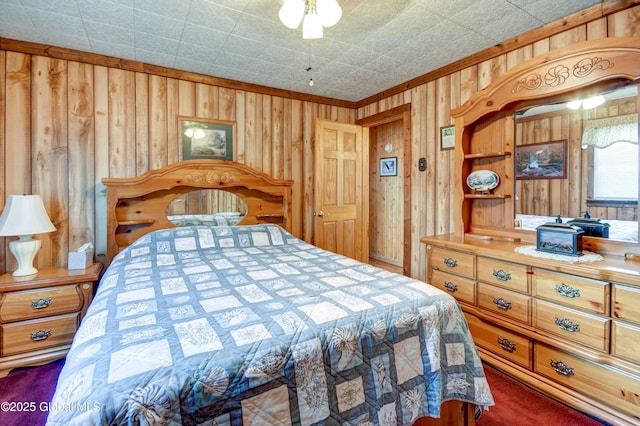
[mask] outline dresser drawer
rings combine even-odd
[[[78,284],[74,284],[33,290],[17,291],[0,294],[0,322],[5,323],[29,319],[53,316],[65,313],[77,312],[81,309],[83,302],[83,298],[81,293],[78,289]]]
[[[538,328],[583,344],[604,352],[608,352],[609,348],[609,319],[541,300],[536,298],[534,312],[534,326]]]
[[[610,286],[608,282],[601,281],[534,268],[533,280],[534,284],[534,295],[538,297],[553,301],[570,306],[604,315],[609,315],[610,305]]]
[[[614,283],[612,293],[612,315],[616,318],[634,322],[640,324],[640,289],[632,287]]]
[[[627,359],[633,362],[640,364],[640,327],[632,324],[614,320],[612,323],[612,347],[611,351],[612,355]]]
[[[476,284],[474,280],[462,277],[436,270],[434,270],[432,276],[430,284],[449,293],[457,299],[475,305],[476,301]]]
[[[475,278],[475,256],[471,254],[450,250],[433,247],[430,251],[429,261],[432,268],[473,279]]]
[[[473,315],[467,314],[466,316],[473,339],[477,346],[487,350],[496,354],[503,358],[522,366],[530,370],[532,367],[532,357],[533,345],[532,340],[520,335],[481,320]]]
[[[535,372],[551,379],[563,385],[618,409],[631,415],[637,416],[640,411],[640,402],[637,401],[640,394],[640,377],[632,375],[613,368],[601,366],[561,351],[550,348],[545,345],[536,343],[534,347]]]
[[[478,306],[483,308],[508,317],[524,323],[529,324],[530,320],[531,306],[532,297],[498,287],[482,283],[478,283]]]
[[[45,319],[33,320],[13,323],[0,326],[1,334],[1,356],[7,356],[20,353],[31,352],[51,347],[64,345],[71,343],[77,328],[79,320],[79,314],[67,314]]]
[[[530,268],[524,265],[516,264],[488,258],[480,257],[477,258],[477,276],[479,281],[496,285],[524,293],[529,293],[528,277]]]

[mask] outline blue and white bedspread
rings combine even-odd
[[[48,420],[49,425],[127,424],[222,425],[345,425],[408,425],[421,416],[438,417],[441,402],[454,399],[489,407],[493,401],[479,357],[460,309],[452,297],[431,286],[309,245],[273,224],[241,227],[181,227],[147,234],[116,257],[102,279],[96,295],[72,345],[58,383]]]

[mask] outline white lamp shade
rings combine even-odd
[[[45,209],[41,195],[8,195],[7,202],[0,218],[0,236],[20,236],[51,232],[55,231],[56,229],[50,220]]]
[[[316,4],[317,12],[320,17],[321,23],[324,27],[330,27],[336,24],[340,20],[342,15],[342,11],[339,5],[336,0],[316,0]]]
[[[320,20],[319,16],[316,14],[308,14],[304,16],[303,25],[303,39],[317,39],[323,37],[323,27]]]
[[[305,4],[304,0],[286,0],[279,12],[279,17],[282,23],[287,27],[291,29],[296,29],[300,24],[302,20],[305,10]]]

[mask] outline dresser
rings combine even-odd
[[[78,327],[92,299],[95,287],[102,270],[102,263],[95,263],[86,269],[80,270],[69,270],[65,268],[42,268],[35,275],[23,277],[13,277],[11,273],[6,273],[0,276],[0,377],[5,376],[11,370],[18,367],[40,365],[64,357],[68,350]]]
[[[473,338],[484,361],[558,400],[613,424],[638,424],[640,420],[640,263],[615,256],[593,263],[571,263],[544,259],[515,252],[516,247],[529,244],[495,239],[479,239],[449,235],[421,238],[427,250],[427,278],[430,283],[455,297],[465,313]]]

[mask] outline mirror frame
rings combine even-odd
[[[464,147],[469,146],[474,124],[479,120],[513,112],[527,105],[531,106],[555,99],[566,99],[567,95],[575,91],[602,90],[640,81],[640,38],[628,37],[612,37],[579,43],[527,60],[494,80],[485,88],[477,92],[461,106],[452,110],[452,116],[455,120],[456,138],[454,169],[460,171],[464,170],[465,154]],[[470,201],[466,203],[462,175],[456,178],[455,210],[457,215],[454,225],[454,235],[462,237],[474,227]],[[631,246],[638,247],[638,243],[610,241],[599,238],[586,238],[589,250],[623,253]],[[513,198],[505,197],[505,211],[511,211],[510,220],[506,220],[502,227],[482,230],[498,234],[519,235],[532,232],[515,230],[513,218],[515,213]],[[515,179],[512,165],[504,179],[508,196],[514,197]],[[514,151],[515,126],[506,131],[504,152]],[[532,239],[529,234],[522,239]],[[513,155],[508,159],[513,163]]]

